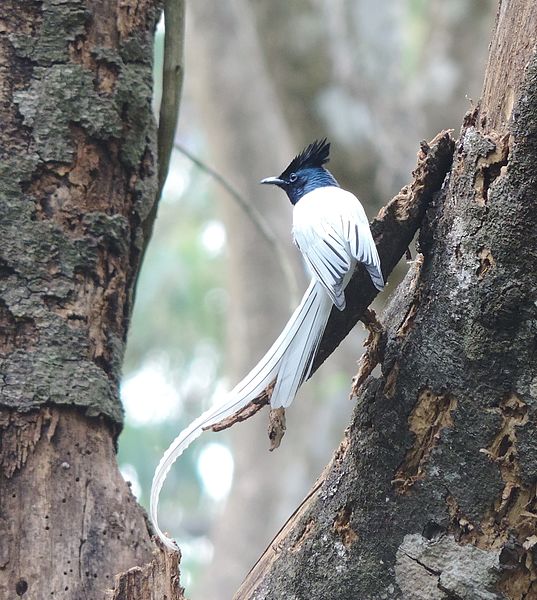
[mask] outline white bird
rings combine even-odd
[[[262,359],[229,393],[221,404],[207,410],[177,436],[165,453],[155,471],[151,490],[150,515],[155,531],[166,546],[177,550],[177,543],[162,532],[158,524],[158,499],[166,476],[174,462],[183,452],[204,430],[237,413],[275,381],[270,403],[272,408],[288,407],[292,402],[299,387],[309,377],[315,356],[333,305],[343,311],[345,307],[344,290],[352,276],[357,263],[363,263],[377,289],[382,291],[384,284],[379,257],[364,209],[358,199],[351,193],[342,189],[329,171],[323,166],[329,159],[330,144],[324,139],[313,143],[295,157],[280,176],[264,179],[260,183],[277,185],[286,192],[293,206],[293,238],[312,274],[312,280],[300,303],[280,335]]]

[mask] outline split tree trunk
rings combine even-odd
[[[537,598],[537,573],[534,556],[537,539],[537,430],[536,296],[537,284],[537,61],[536,48],[537,6],[530,0],[501,1],[481,102],[466,118],[455,150],[453,166],[441,193],[429,208],[420,235],[421,253],[387,308],[383,320],[386,329],[381,377],[368,379],[359,391],[355,415],[346,437],[314,489],[267,550],[234,598],[238,599],[329,598],[333,600],[390,598],[408,600]]]
[[[151,562],[153,548],[144,515],[117,469],[114,446],[123,421],[117,386],[133,297],[133,287],[156,190],[155,126],[151,110],[153,33],[158,13],[158,0],[142,0],[136,3],[113,0],[26,1],[3,0],[0,7],[0,546],[0,598],[101,599],[114,584],[114,574],[147,563],[143,571],[131,571],[120,589],[128,589],[128,582],[152,575],[152,597],[180,599],[176,559]]]

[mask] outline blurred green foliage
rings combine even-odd
[[[118,462],[124,471],[128,470],[140,503],[147,509],[154,470],[167,447],[181,430],[209,406],[220,377],[226,318],[225,251],[211,196],[211,181],[186,158],[174,151],[171,158],[169,176],[160,201],[152,238],[141,269],[124,362],[123,384],[132,379],[129,394],[138,396],[136,411],[130,411],[130,402],[125,402],[126,413],[124,429],[119,440]],[[197,468],[197,461],[205,445],[213,440],[208,436],[186,452],[177,468],[171,469],[162,493],[159,513],[163,529],[181,540],[183,559],[181,564],[183,585],[194,579],[210,558],[211,548],[205,536],[217,506],[205,492]],[[159,385],[153,390],[141,381],[146,371],[153,371],[175,391],[176,405],[164,419],[153,408],[163,402]],[[154,60],[154,110],[157,115],[160,101],[163,43],[163,30],[160,26],[155,39]],[[187,130],[188,145],[200,151],[199,135]],[[225,441],[225,436],[219,436],[219,442]]]

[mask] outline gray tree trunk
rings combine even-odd
[[[338,451],[310,495],[266,551],[237,594],[236,599],[328,598],[332,600],[421,599],[537,599],[537,571],[533,554],[537,540],[536,453],[537,365],[536,360],[537,294],[537,57],[536,53],[537,5],[530,0],[501,1],[480,105],[466,117],[455,150],[453,166],[441,193],[429,208],[420,235],[421,254],[384,312],[385,338],[381,377],[368,379],[360,389],[354,419]]]
[[[494,14],[495,3],[460,0],[433,0],[417,3],[410,0],[308,0],[297,2],[273,0],[251,2],[266,63],[278,93],[281,105],[295,139],[308,144],[312,137],[327,135],[333,141],[334,172],[344,187],[358,193],[367,206],[380,206],[405,183],[413,166],[416,140],[431,138],[440,130],[456,126],[469,103],[468,97],[478,96]]]
[[[291,206],[285,197],[259,184],[259,180],[284,164],[292,154],[293,147],[270,80],[264,67],[248,3],[242,0],[220,1],[198,0],[190,8],[190,46],[193,50],[186,83],[187,95],[191,88],[210,151],[211,159],[265,218],[275,232],[290,261],[298,265],[296,249],[292,248],[290,232]],[[231,430],[230,437],[234,453],[234,474],[233,487],[224,510],[210,532],[216,555],[193,596],[210,600],[230,598],[281,523],[301,499],[311,480],[304,476],[304,463],[285,460],[287,456],[268,453],[267,418],[257,418]],[[227,328],[227,371],[232,382],[236,382],[251,369],[281,331],[290,313],[289,291],[274,252],[241,209],[231,200],[214,189],[214,197],[219,200],[227,234],[229,310]],[[275,481],[292,481],[287,494],[274,494]],[[300,444],[300,435],[293,443]]]
[[[22,2],[4,0],[0,7],[0,525],[0,598],[100,599],[113,586],[115,574],[145,563],[142,576],[152,576],[154,597],[181,598],[176,574],[177,557],[160,555],[152,562],[152,546],[146,520],[115,464],[115,444],[123,420],[118,394],[120,370],[144,234],[156,191],[155,126],[151,112],[152,42],[158,8],[156,0],[147,0],[136,4],[97,0]],[[131,573],[120,589],[137,577]]]

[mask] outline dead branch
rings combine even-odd
[[[425,210],[441,187],[446,175],[451,167],[454,144],[450,131],[442,131],[429,143],[421,142],[417,158],[417,165],[412,173],[413,181],[407,185],[385,206],[381,209],[372,223],[371,228],[381,260],[383,274],[386,280],[398,262],[404,256],[409,245],[421,223]],[[363,267],[359,264],[345,292],[347,306],[344,312],[333,309],[318,350],[310,377],[336,348],[360,319],[378,292]],[[268,388],[260,395],[238,413],[212,426],[212,431],[220,431],[257,413],[262,407],[270,402],[272,389]]]
[[[286,430],[286,422],[285,409],[282,407],[274,409],[271,409],[269,415],[268,436],[271,444],[270,447],[270,451],[277,449],[280,445]]]

